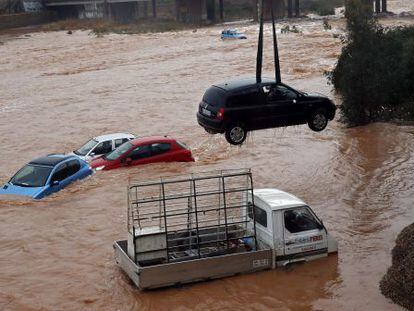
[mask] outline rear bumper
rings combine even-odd
[[[217,120],[211,119],[203,115],[199,112],[197,112],[197,118],[199,125],[210,130],[214,131],[218,133],[224,133],[225,131],[225,123],[221,120]]]

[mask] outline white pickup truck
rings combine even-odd
[[[296,262],[313,260],[337,252],[337,243],[312,210],[305,202],[286,192],[275,189],[253,189],[253,182],[250,170],[239,170],[214,173],[206,173],[132,185],[128,186],[128,239],[114,242],[115,255],[117,263],[140,289],[148,289],[192,282],[274,268]]]

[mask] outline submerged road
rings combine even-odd
[[[17,198],[0,198],[0,310],[221,310],[225,309],[274,310],[400,310],[379,293],[378,283],[391,261],[390,252],[397,234],[414,219],[414,178],[414,125],[377,124],[347,129],[334,120],[322,133],[312,132],[305,126],[255,132],[249,136],[247,143],[240,147],[229,146],[222,135],[210,136],[196,124],[195,112],[204,90],[213,83],[241,75],[254,74],[257,26],[239,27],[249,36],[247,41],[220,41],[218,27],[174,33],[138,35],[109,35],[99,38],[80,30],[69,36],[64,32],[38,33],[8,41],[0,47],[0,131],[1,135],[0,182],[6,182],[13,173],[31,159],[46,154],[73,150],[89,138],[104,133],[126,131],[140,135],[167,134],[182,140],[192,148],[197,161],[193,163],[170,163],[101,172],[39,202]],[[112,241],[126,237],[126,186],[130,179],[151,179],[158,176],[238,167],[252,167],[256,187],[275,187],[294,193],[310,204],[339,242],[339,255],[290,268],[239,276],[176,288],[140,293],[114,263]],[[334,39],[332,32],[341,32],[342,22],[333,22],[333,31],[323,31],[322,21],[303,21],[296,25],[304,32],[279,35],[283,79],[302,90],[322,92],[334,97],[323,75],[324,70],[331,69],[341,48],[340,39]],[[273,76],[270,27],[266,27],[265,75]],[[389,19],[390,24],[412,23],[412,20]]]

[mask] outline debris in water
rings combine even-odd
[[[324,30],[331,30],[332,28],[332,26],[330,25],[328,20],[326,18],[325,20],[324,18],[323,23]]]
[[[69,29],[67,32],[68,35],[71,35],[72,33],[71,29],[70,31]]]
[[[392,252],[392,265],[382,279],[380,283],[380,289],[383,295],[390,299],[394,302],[410,310],[414,310],[414,229],[414,223],[405,228],[397,237],[396,244]]]

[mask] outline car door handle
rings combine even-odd
[[[296,243],[293,241],[287,241],[286,240],[285,245],[291,245]]]

